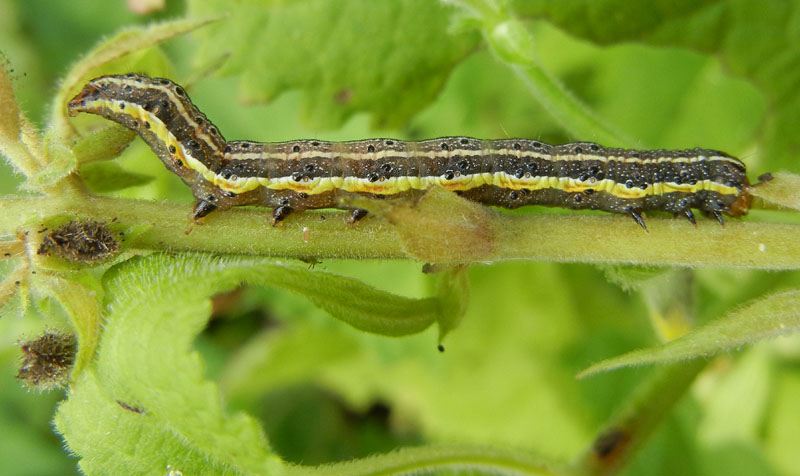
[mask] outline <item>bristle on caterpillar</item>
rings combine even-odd
[[[274,225],[294,212],[322,208],[341,208],[339,200],[351,193],[389,200],[421,193],[431,186],[442,186],[478,203],[509,208],[531,205],[600,210],[628,215],[645,228],[642,212],[657,210],[683,215],[695,225],[694,209],[698,209],[724,223],[723,215],[738,217],[747,213],[751,201],[745,163],[720,151],[698,148],[686,150],[639,150],[608,148],[587,141],[555,145],[527,139],[482,140],[466,137],[449,137],[413,142],[390,139],[374,139],[346,142],[306,140],[270,143],[226,141],[218,129],[195,107],[182,87],[167,79],[130,74],[100,77],[90,81],[68,105],[70,114],[95,113],[132,129],[144,139],[169,170],[178,175],[190,188],[197,201],[192,216],[196,221],[216,210],[245,205],[272,207]],[[354,210],[349,219],[355,222],[367,214],[362,210]]]

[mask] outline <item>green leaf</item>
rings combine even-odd
[[[458,330],[447,336],[445,353],[436,352],[429,335],[410,336],[402,339],[377,339],[342,326],[319,327],[313,333],[305,323],[309,312],[298,299],[294,315],[303,316],[303,323],[294,318],[281,319],[282,325],[270,335],[269,330],[248,342],[241,361],[234,360],[223,376],[226,397],[259,413],[265,396],[284,388],[302,385],[317,385],[340,396],[352,411],[365,411],[376,402],[386,403],[399,431],[418,429],[430,441],[467,441],[489,445],[502,441],[534,449],[536,453],[568,458],[586,444],[596,423],[585,403],[594,408],[616,406],[632,380],[629,375],[612,376],[610,388],[596,392],[597,386],[576,381],[573,376],[583,362],[620,345],[620,335],[610,327],[636,337],[636,345],[626,340],[623,346],[642,345],[641,336],[647,334],[646,321],[626,317],[627,295],[604,282],[601,275],[588,266],[561,267],[552,264],[506,263],[489,266],[470,267],[471,297],[466,317]],[[314,441],[294,444],[324,453],[327,448]],[[581,399],[582,414],[576,415],[566,400]],[[392,281],[405,282],[403,275],[390,268]],[[305,336],[309,336],[309,346],[299,346]],[[325,350],[308,352],[308,348]]]
[[[222,261],[183,259],[176,262],[162,256],[145,259],[133,259],[114,268],[107,274],[105,282],[108,310],[101,345],[97,358],[86,372],[72,383],[69,400],[60,407],[56,419],[57,428],[64,435],[71,450],[82,457],[79,465],[88,474],[148,474],[166,471],[168,466],[192,474],[224,474],[234,471],[263,474],[276,474],[279,462],[270,452],[260,428],[251,418],[241,414],[227,415],[221,405],[215,386],[204,379],[202,363],[190,349],[193,338],[204,326],[210,311],[208,296],[214,292],[235,286],[238,282],[235,270],[228,270]]]
[[[168,382],[145,379],[140,382],[153,385],[150,390],[158,393],[158,398],[134,400],[135,394],[116,385],[110,387],[104,367],[86,372],[72,384],[69,399],[60,406],[55,418],[56,428],[65,436],[69,450],[82,457],[78,465],[85,474],[129,474],[133,475],[166,474],[172,469],[188,474],[253,474],[270,475],[279,474],[280,463],[269,451],[260,429],[254,421],[242,414],[227,416],[220,407],[214,385],[201,380],[201,367],[198,360],[184,349],[176,349],[174,339],[166,336],[161,342],[168,348],[152,350],[165,359],[180,359],[171,363],[180,364],[180,370],[169,365],[177,373]],[[147,370],[159,370],[146,365]]]
[[[578,36],[587,37],[598,43],[609,43],[637,39],[657,31],[671,28],[693,15],[699,14],[724,1],[718,0],[703,0],[689,1],[659,0],[648,2],[631,2],[624,0],[575,0],[568,2],[562,2],[551,0],[512,0],[512,4],[517,13],[530,17],[543,17]],[[713,31],[701,33],[709,37],[717,32]]]
[[[369,287],[354,279],[323,273],[309,273],[306,269],[299,267],[283,268],[281,274],[273,277],[262,274],[255,278],[251,278],[247,282],[269,284],[302,293],[314,303],[335,317],[360,330],[390,336],[399,336],[420,332],[438,320],[440,315],[439,302],[434,298],[412,299],[394,295]]]
[[[460,323],[467,311],[469,302],[469,292],[468,267],[464,266],[459,266],[444,272],[437,283],[438,289],[438,293],[443,311],[439,320],[439,340],[440,344],[448,333],[457,327]]]
[[[800,210],[800,175],[784,172],[779,172],[772,174],[773,178],[753,188],[753,195],[781,206],[791,208],[796,210]]]
[[[83,165],[90,162],[108,160],[118,157],[127,147],[136,135],[133,131],[119,125],[115,124],[105,127],[82,138],[71,148],[79,164]]]
[[[52,275],[43,275],[33,281],[34,291],[38,294],[38,298],[52,297],[60,304],[69,317],[78,339],[78,351],[76,355],[72,375],[74,379],[87,367],[94,357],[100,336],[101,325],[100,318],[100,301],[102,293],[96,280],[87,275],[80,279],[66,279]]]
[[[146,184],[152,181],[153,177],[146,175],[128,171],[112,161],[102,163],[92,163],[84,165],[80,169],[80,173],[81,177],[89,188],[94,193],[105,193]]]
[[[204,326],[210,311],[208,296],[234,288],[243,282],[275,285],[304,294],[333,315],[358,328],[390,335],[399,335],[422,330],[438,319],[439,305],[435,298],[413,300],[375,290],[355,280],[309,270],[302,266],[248,259],[155,255],[145,258],[135,258],[114,267],[104,277],[106,297],[105,324],[97,360],[73,383],[70,399],[59,411],[57,425],[73,451],[82,457],[81,466],[86,472],[120,473],[122,467],[155,469],[170,464],[185,472],[199,472],[200,464],[206,462],[221,472],[235,468],[242,471],[273,474],[278,460],[270,452],[258,427],[250,418],[242,415],[228,417],[220,405],[215,386],[204,380],[202,364],[190,350],[192,339]],[[141,433],[161,443],[146,447],[137,447]],[[108,437],[107,426],[118,426],[114,437]],[[124,418],[121,428],[118,418]]]
[[[765,297],[710,323],[696,329],[679,338],[657,347],[635,351],[594,364],[580,373],[579,378],[623,367],[670,362],[708,357],[765,339],[794,333],[800,331],[800,290],[791,290]]]
[[[222,72],[241,74],[241,97],[248,101],[269,101],[288,89],[301,88],[306,94],[305,115],[315,127],[335,127],[357,111],[372,112],[376,123],[393,126],[403,125],[408,118],[430,102],[439,91],[452,68],[477,46],[478,36],[464,33],[452,35],[446,31],[451,10],[437,2],[422,0],[314,0],[265,4],[242,1],[233,2],[217,0],[212,2],[191,1],[189,10],[194,16],[233,12],[223,23],[198,34],[202,42],[197,49],[196,62],[203,63],[227,53],[231,56]]]

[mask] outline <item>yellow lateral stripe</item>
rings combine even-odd
[[[518,178],[503,171],[491,174],[472,174],[449,180],[441,176],[412,177],[406,176],[388,178],[374,182],[358,177],[319,177],[298,182],[291,177],[284,177],[273,179],[258,177],[239,178],[234,184],[222,178],[214,183],[223,189],[240,194],[263,186],[273,190],[291,190],[313,195],[335,190],[341,190],[347,192],[363,192],[375,194],[393,195],[414,189],[423,190],[433,185],[438,185],[453,191],[467,191],[483,185],[492,185],[509,190],[526,190],[557,189],[572,193],[584,191],[588,189],[609,193],[621,198],[637,198],[674,192],[683,192],[692,193],[704,190],[714,191],[724,195],[739,195],[740,189],[708,180],[697,181],[694,185],[669,182],[660,182],[648,185],[645,189],[635,187],[630,189],[623,183],[618,183],[608,179],[591,182],[565,177],[533,176],[529,178]]]
[[[174,157],[181,160],[185,166],[199,173],[209,182],[216,183],[220,177],[208,168],[205,164],[193,157],[191,155],[167,128],[165,124],[154,114],[146,110],[142,107],[136,104],[118,100],[112,100],[96,99],[87,102],[87,107],[95,107],[99,105],[105,106],[141,121],[146,121],[150,123],[150,131],[154,133],[161,141],[165,143],[167,148],[174,146],[176,150]],[[125,108],[121,108],[124,103]]]

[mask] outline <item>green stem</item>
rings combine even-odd
[[[424,447],[407,448],[392,452],[367,458],[320,467],[308,467],[300,466],[288,468],[287,476],[313,475],[318,476],[382,476],[416,474],[430,474],[436,471],[447,470],[478,470],[489,474],[506,475],[546,475],[565,474],[563,469],[552,468],[526,453],[521,451],[472,446],[422,446]]]
[[[614,130],[606,123],[598,118],[587,106],[570,92],[537,63],[531,60],[530,64],[510,64],[513,70],[529,88],[536,99],[567,132],[574,137],[593,141],[610,146],[627,147],[633,147],[633,141]]]
[[[529,88],[533,96],[569,134],[582,140],[593,140],[608,146],[631,147],[634,142],[611,127],[594,114],[591,110],[545,70],[537,60],[534,51],[534,40],[530,32],[515,15],[505,0],[450,0],[450,2],[460,6],[466,10],[480,22],[483,35],[492,52],[512,69]]]
[[[25,253],[25,242],[18,240],[9,240],[7,241],[0,241],[0,258],[4,258],[4,259],[23,256]]]
[[[0,284],[0,308],[13,296],[17,293],[20,287],[26,278],[27,277],[28,269],[27,265],[24,264],[17,267],[16,269],[6,276]]]
[[[697,376],[709,362],[703,359],[697,359],[688,362],[655,369],[647,380],[641,384],[627,404],[604,426],[593,443],[576,462],[574,474],[595,475],[605,475],[616,474],[637,452],[640,447],[659,426],[687,391]]]
[[[514,215],[488,210],[481,229],[471,239],[486,242],[485,246],[454,251],[445,246],[424,255],[424,260],[441,264],[476,263],[511,260],[637,264],[641,265],[712,266],[763,269],[800,269],[800,225],[757,223],[732,220],[723,228],[710,220],[702,220],[696,228],[683,221],[664,217],[648,219],[648,234],[627,217],[583,213]],[[130,249],[202,251],[212,253],[291,257],[302,259],[358,258],[363,259],[413,259],[405,250],[415,223],[391,224],[379,217],[369,217],[356,225],[345,224],[342,212],[305,212],[291,217],[280,227],[269,226],[269,209],[243,208],[213,213],[202,226],[193,224],[188,217],[191,206],[84,195],[80,193],[69,193],[57,196],[33,197],[7,197],[0,200],[0,235],[13,235],[19,230],[38,226],[30,218],[67,214],[108,223],[113,221],[138,231],[125,245]],[[437,229],[417,231],[422,238],[440,241],[454,231],[444,225]],[[404,226],[404,241],[397,235],[398,226]]]

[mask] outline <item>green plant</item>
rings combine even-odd
[[[219,213],[201,227],[188,221],[190,195],[129,132],[95,118],[66,118],[64,105],[88,78],[105,73],[135,71],[188,80],[194,97],[228,137],[275,141],[310,135],[332,140],[384,135],[418,138],[460,133],[479,137],[534,136],[553,142],[577,139],[640,147],[711,146],[743,155],[754,173],[795,168],[800,97],[795,90],[799,3],[766,4],[734,0],[640,5],[609,0],[572,2],[299,0],[268,4],[188,1],[186,19],[125,29],[94,48],[66,73],[39,128],[19,110],[7,67],[0,85],[0,151],[24,178],[17,195],[0,198],[3,262],[3,363],[12,366],[11,341],[49,328],[74,332],[78,345],[66,398],[56,412],[54,425],[86,474],[394,474],[447,470],[495,474],[710,473],[796,472],[792,450],[797,444],[797,338],[766,342],[712,361],[707,358],[798,329],[799,230],[794,213],[756,208],[749,218],[719,227],[703,220],[696,229],[667,217],[650,217],[645,235],[628,218],[582,213],[500,213],[434,190],[417,206],[385,208],[367,203],[376,216],[352,228],[327,212],[301,214],[280,228],[268,227],[265,210],[247,209]],[[797,210],[799,183],[792,173],[775,174],[776,179],[756,191],[764,200]],[[50,237],[55,229],[63,236],[93,237],[109,254],[64,247]],[[0,442],[0,454],[19,455],[17,447],[47,453],[31,436]],[[88,9],[75,15],[93,25],[123,21]],[[574,376],[645,363],[659,366],[574,380]],[[33,455],[11,467],[21,474],[44,474]],[[232,100],[275,101],[269,108],[242,106]],[[164,52],[158,44],[192,31],[192,39],[178,38]],[[434,263],[437,275],[420,274],[422,262]],[[389,408],[389,423],[369,411]],[[2,407],[13,410],[22,397],[12,397]],[[436,322],[439,340],[423,331]],[[306,125],[291,119],[302,107]]]

